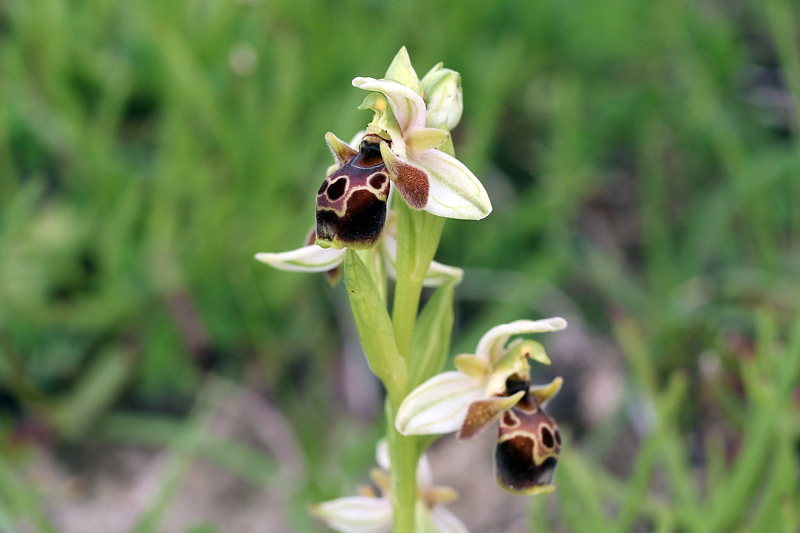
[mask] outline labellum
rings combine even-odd
[[[316,243],[323,247],[362,249],[372,248],[380,241],[386,219],[390,182],[380,149],[381,138],[376,135],[366,135],[362,141],[357,152],[345,144],[329,138],[329,143],[341,166],[327,177],[318,191],[316,202]]]
[[[498,441],[495,452],[496,479],[499,485],[506,490],[520,494],[548,493],[555,489],[552,483],[561,449],[561,436],[556,423],[540,406],[533,395],[528,393],[513,407],[504,413],[500,420]]]

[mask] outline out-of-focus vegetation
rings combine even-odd
[[[454,139],[459,155],[484,182],[496,209],[484,222],[448,222],[439,259],[467,270],[460,292],[456,351],[468,351],[487,327],[511,319],[562,314],[573,323],[561,345],[545,338],[556,371],[570,383],[553,408],[572,438],[559,470],[556,494],[531,500],[530,528],[537,531],[797,531],[799,520],[800,359],[800,9],[791,1],[556,0],[483,2],[252,0],[116,1],[6,0],[0,6],[0,531],[25,522],[36,531],[60,531],[42,487],[23,472],[39,449],[82,454],[95,443],[134,444],[166,451],[166,465],[135,522],[135,531],[159,531],[191,460],[203,458],[265,490],[285,491],[287,523],[298,532],[315,527],[304,511],[306,504],[350,492],[369,468],[379,429],[379,403],[355,415],[343,399],[341,346],[349,334],[345,295],[319,277],[273,271],[251,259],[254,252],[288,250],[301,244],[313,221],[313,195],[330,160],[322,136],[327,130],[349,139],[370,117],[355,109],[363,95],[349,85],[355,75],[377,75],[403,43],[421,70],[440,60],[462,73],[466,111]],[[270,407],[263,427],[281,441],[269,450],[207,431],[210,418],[232,392]],[[601,420],[588,421],[581,411],[582,367],[590,367],[600,344],[621,355],[621,398]],[[569,365],[559,363],[560,350],[578,352]],[[221,523],[190,531],[226,531]]]

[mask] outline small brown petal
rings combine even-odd
[[[472,402],[469,406],[467,414],[463,423],[457,435],[457,439],[462,440],[470,439],[478,434],[501,414],[513,406],[525,395],[525,391],[521,391],[509,397],[496,397]]]
[[[430,186],[427,172],[421,168],[406,162],[396,157],[386,143],[382,142],[380,146],[383,159],[387,169],[391,175],[399,193],[408,205],[414,209],[421,210],[427,205]]]

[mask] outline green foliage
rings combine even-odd
[[[345,272],[344,276],[349,298],[362,346],[372,372],[384,383],[392,395],[405,390],[408,381],[407,366],[396,346],[391,319],[386,311],[385,302],[366,266],[355,251],[348,249],[344,262]]]
[[[454,322],[453,311],[453,302],[456,285],[455,281],[449,281],[436,290],[421,311],[411,344],[411,357],[409,363],[410,374],[409,386],[412,390],[426,379],[439,373],[444,366],[449,356],[450,342]]]
[[[708,440],[704,454],[709,462],[722,461],[715,469],[710,463],[700,483],[696,466],[685,454],[686,438],[680,433],[681,408],[691,407],[685,374],[677,371],[665,387],[654,385],[652,359],[638,329],[628,321],[619,328],[617,337],[634,372],[633,381],[652,402],[654,424],[640,446],[628,480],[624,483],[603,472],[604,468],[586,456],[598,453],[573,451],[562,458],[558,497],[564,519],[572,531],[631,531],[637,523],[649,525],[648,530],[729,531],[736,529],[751,531],[794,531],[798,526],[800,490],[797,474],[800,463],[796,452],[798,433],[795,391],[800,370],[800,314],[796,317],[786,339],[775,338],[775,321],[770,315],[760,314],[756,359],[741,362],[741,377],[745,385],[746,403],[740,407],[748,422],[742,429],[740,450],[730,465],[714,441],[720,435],[705,429]],[[666,493],[656,494],[649,489],[659,471],[664,477]]]
[[[254,252],[295,249],[313,223],[313,196],[330,161],[322,137],[327,130],[347,139],[371,118],[354,110],[364,96],[349,85],[355,75],[377,76],[402,43],[423,70],[441,60],[462,74],[466,111],[454,138],[459,157],[484,181],[496,211],[484,222],[448,222],[437,261],[466,267],[456,319],[455,353],[471,350],[482,332],[498,323],[569,308],[580,310],[588,328],[622,348],[627,368],[626,402],[646,405],[651,421],[625,479],[606,472],[602,428],[590,428],[566,447],[555,496],[533,500],[532,524],[557,530],[610,530],[795,531],[800,520],[797,451],[800,408],[791,395],[798,385],[800,230],[800,114],[799,11],[789,0],[727,2],[544,0],[534,2],[316,1],[7,0],[0,7],[0,425],[5,438],[25,418],[44,423],[58,441],[102,440],[168,448],[169,468],[138,529],[157,528],[191,458],[201,456],[254,483],[279,484],[272,456],[239,443],[203,435],[205,404],[199,400],[207,368],[262,390],[292,424],[306,473],[288,504],[293,528],[311,529],[304,506],[353,487],[371,463],[374,436],[333,400],[340,342],[336,321],[346,296],[341,286],[330,293],[322,277],[272,271],[252,260]],[[34,487],[21,482],[4,437],[0,462],[0,531],[24,520],[39,531],[53,531]],[[719,363],[719,377],[706,380],[701,370],[701,353]],[[702,391],[719,415],[710,429],[708,410],[694,401]],[[702,462],[695,459],[695,435],[701,435]],[[732,335],[754,350],[733,346]]]

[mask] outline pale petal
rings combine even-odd
[[[327,526],[342,533],[383,533],[390,532],[392,527],[392,507],[386,498],[379,498],[358,497],[354,496],[337,499],[317,505],[311,507],[311,513],[316,517],[324,521]]]
[[[384,79],[379,80],[367,77],[357,77],[352,82],[353,86],[364,90],[382,93],[388,100],[403,135],[425,127],[426,117],[426,110],[423,98],[412,89],[396,81]]]
[[[529,392],[536,400],[541,407],[545,407],[550,400],[560,391],[564,380],[560,377],[556,377],[552,382],[546,385],[532,386],[529,388]]]
[[[478,220],[486,217],[492,210],[491,202],[482,184],[472,172],[462,163],[455,158],[438,150],[429,150],[412,161],[419,165],[427,171],[430,184],[428,202],[424,209],[435,215],[449,218],[473,220]]]
[[[333,269],[340,265],[343,261],[346,250],[326,249],[316,245],[310,245],[291,251],[279,253],[261,253],[254,255],[257,260],[279,269],[288,271],[305,272],[325,272]]]
[[[456,371],[450,371],[435,376],[419,386],[410,393],[401,404],[396,419],[396,428],[405,435],[422,434],[440,434],[456,431],[461,427],[470,404],[483,397],[483,388],[480,383]]]
[[[390,457],[387,440],[383,437],[376,446],[376,462],[382,469],[386,471],[390,471]]]
[[[436,530],[440,533],[469,533],[469,531],[463,523],[451,512],[443,506],[435,506],[431,511],[431,518],[436,527]]]
[[[325,135],[325,140],[334,156],[337,167],[340,167],[352,160],[358,153],[358,151],[346,143],[331,132],[327,132]]]
[[[406,145],[409,157],[415,157],[427,151],[435,148],[443,144],[450,138],[450,134],[441,129],[435,128],[425,128],[411,133],[406,141]]]
[[[494,363],[504,355],[505,347],[508,341],[512,335],[519,335],[526,334],[558,331],[563,329],[568,325],[563,318],[557,317],[533,321],[529,320],[520,320],[506,324],[496,326],[483,335],[478,344],[476,351],[476,355],[486,358],[490,362]]]
[[[420,458],[417,468],[417,484],[420,489],[426,489],[433,486],[433,475],[431,466],[426,454],[423,454]]]
[[[454,364],[459,371],[473,379],[484,380],[489,373],[489,366],[487,360],[471,354],[461,354],[454,357]]]
[[[423,454],[418,461],[417,472],[417,483],[420,488],[426,488],[433,486],[433,479],[432,470],[427,455]],[[391,467],[388,441],[384,438],[379,441],[376,447],[376,462],[384,471],[389,472]]]

